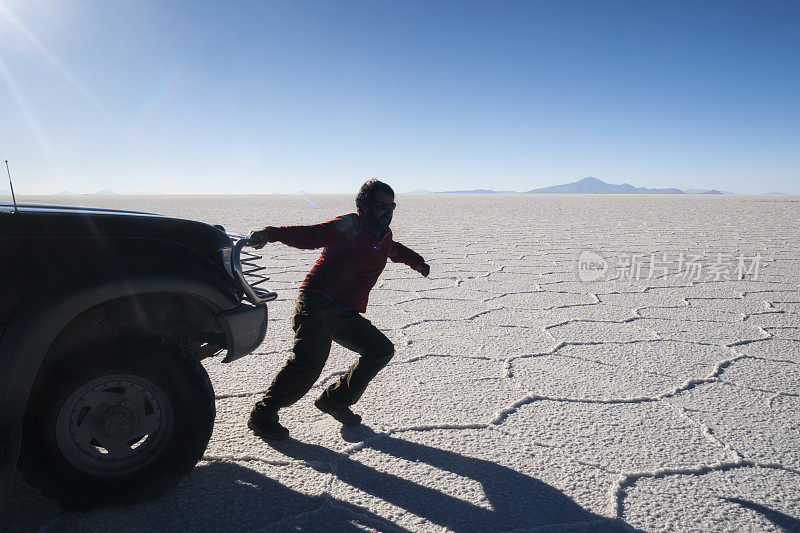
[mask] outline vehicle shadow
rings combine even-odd
[[[17,475],[8,504],[0,515],[0,531],[32,531],[45,530],[68,531],[283,531],[289,530],[361,532],[368,530],[403,532],[408,531],[361,507],[323,495],[308,495],[289,488],[277,480],[234,462],[214,462],[199,465],[176,488],[153,500],[130,505],[89,510],[63,507],[56,501],[46,497]]]
[[[632,527],[619,520],[612,520],[586,510],[559,490],[537,479],[491,461],[466,456],[446,450],[386,435],[378,435],[364,425],[353,428],[344,428],[342,434],[345,440],[364,443],[364,447],[413,463],[424,463],[437,469],[476,481],[480,484],[486,499],[486,506],[480,506],[391,473],[370,467],[346,455],[324,447],[291,439],[269,443],[274,449],[291,458],[302,461],[311,466],[335,464],[333,473],[340,481],[452,531],[491,531],[536,528],[563,525],[569,530],[584,529],[611,531],[634,531]]]

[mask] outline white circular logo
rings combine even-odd
[[[577,272],[579,280],[585,282],[590,282],[604,279],[605,274],[608,269],[608,264],[604,258],[595,252],[589,251],[583,251],[577,259]]]

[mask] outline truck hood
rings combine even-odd
[[[17,204],[17,211],[9,202],[0,202],[0,232],[4,237],[19,238],[39,238],[62,239],[88,238],[102,240],[140,239],[170,241],[182,246],[193,248],[208,257],[214,257],[220,249],[232,245],[232,241],[223,230],[206,223],[149,213],[89,207],[29,204]]]
[[[46,204],[21,204],[17,203],[17,211],[24,213],[52,213],[93,214],[119,214],[131,216],[165,217],[162,215],[142,212],[77,206],[52,205]],[[7,202],[0,202],[0,212],[14,213],[15,209],[14,204]]]

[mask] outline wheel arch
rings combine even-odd
[[[135,330],[170,339],[184,345],[201,358],[228,346],[224,328],[216,318],[218,310],[194,294],[171,292],[147,292],[124,296],[104,301],[79,313],[59,332],[50,347],[43,363],[46,367],[47,362],[73,345],[84,342],[88,334],[94,336],[110,331],[120,331]],[[207,344],[201,350],[201,344]]]
[[[74,269],[48,278],[30,291],[11,317],[0,340],[0,405],[4,407],[0,413],[0,427],[18,427],[22,423],[30,391],[46,355],[64,329],[79,315],[106,302],[148,294],[167,293],[184,297],[194,302],[201,302],[215,312],[233,308],[239,303],[237,295],[229,288],[217,281],[205,270],[190,263],[173,260],[138,260],[128,264],[102,265],[84,265],[78,272]]]

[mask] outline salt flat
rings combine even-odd
[[[281,415],[293,438],[273,445],[256,438],[245,426],[247,415],[291,350],[291,309],[300,282],[319,254],[272,243],[261,251],[279,299],[271,305],[268,337],[256,353],[226,366],[217,357],[204,361],[218,395],[216,429],[203,460],[177,488],[155,500],[130,506],[88,511],[61,508],[18,477],[0,524],[1,530],[402,530],[419,531],[740,530],[782,531],[800,527],[800,205],[799,197],[657,196],[400,195],[393,225],[395,239],[422,253],[432,267],[427,280],[403,265],[389,264],[374,291],[366,315],[396,343],[396,358],[376,379],[355,409],[364,415],[364,426],[345,429],[311,405],[317,393],[349,365],[354,355],[335,346],[322,377],[307,397]],[[355,210],[352,196],[84,197],[26,199],[141,210],[201,220],[241,232],[265,226],[315,223]],[[607,271],[599,278],[579,258],[604,260]]]

